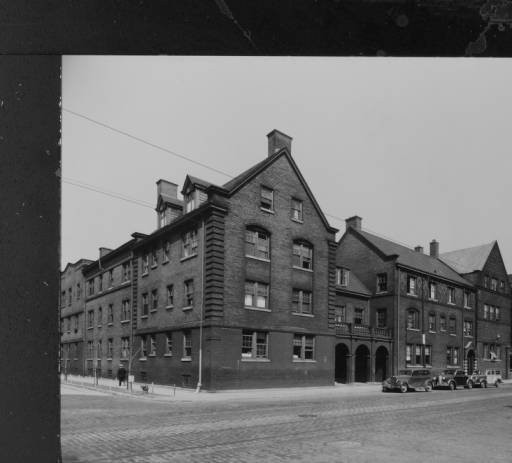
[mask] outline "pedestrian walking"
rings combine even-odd
[[[121,363],[117,372],[117,378],[119,382],[119,386],[121,386],[126,380],[126,370],[122,364]]]

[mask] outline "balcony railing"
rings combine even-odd
[[[344,322],[338,322],[335,327],[336,331],[336,335],[349,335],[356,336],[373,337],[390,338],[391,336],[390,330],[386,328],[382,328],[372,327],[366,325],[356,324]]]

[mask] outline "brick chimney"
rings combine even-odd
[[[177,193],[178,185],[168,181],[161,179],[156,182],[157,186],[157,201],[161,194],[177,199]]]
[[[112,251],[112,249],[104,247],[100,247],[99,250],[99,257],[101,258],[108,254]]]
[[[424,253],[424,248],[421,246],[419,245],[415,247],[414,250],[419,253]]]
[[[291,150],[292,137],[289,136],[275,129],[267,134],[268,142],[268,157],[279,151],[283,148],[287,149],[290,154]]]
[[[350,228],[354,228],[356,230],[361,230],[362,226],[362,218],[356,215],[345,220],[346,222],[346,231]]]
[[[182,215],[183,211],[183,201],[178,198],[178,185],[174,183],[161,179],[156,182],[157,186],[157,227],[158,229],[172,222]]]
[[[439,244],[434,238],[430,243],[430,256],[437,258],[439,257]]]

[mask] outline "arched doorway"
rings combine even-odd
[[[375,354],[375,381],[380,382],[387,378],[388,372],[388,356],[389,358],[388,350],[384,346],[380,346],[377,350]]]
[[[475,366],[475,355],[474,350],[469,350],[467,353],[467,358],[466,356],[467,364],[467,370],[469,375],[470,375],[474,372]]]
[[[336,345],[335,350],[335,382],[342,383],[347,383],[349,378],[348,373],[348,369],[349,351],[348,347],[344,344],[341,343]]]
[[[355,352],[355,382],[365,382],[369,381],[370,371],[370,352],[368,348],[364,345],[360,345]]]

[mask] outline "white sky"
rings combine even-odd
[[[512,114],[512,60],[467,59],[165,57],[68,56],[63,58],[63,107],[234,175],[267,157],[267,133],[275,127],[293,137],[292,154],[324,212],[344,219],[355,214],[363,217],[363,227],[411,246],[423,245],[427,253],[431,239],[440,241],[440,253],[498,240],[508,271],[512,274],[512,224],[510,206],[512,159],[509,154]],[[182,185],[187,173],[221,185],[230,179],[65,112],[62,116],[62,152],[63,176],[156,205],[156,182],[160,177]],[[62,264],[84,257],[97,259],[99,246],[115,247],[130,239],[131,232],[151,233],[156,227],[155,210],[62,183]],[[344,231],[344,222],[328,217],[332,225]]]

